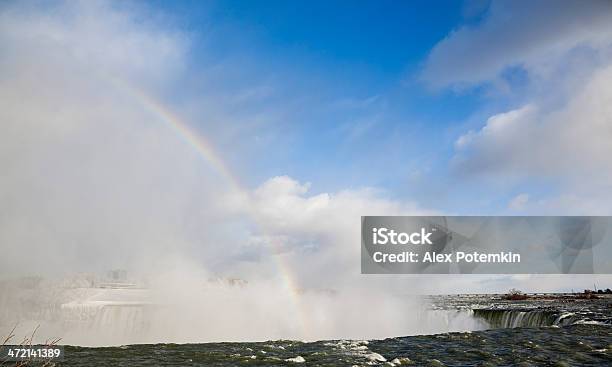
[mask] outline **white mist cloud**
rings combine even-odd
[[[153,94],[176,75],[187,51],[185,39],[180,33],[169,31],[106,2],[67,2],[40,7],[23,4],[4,4],[0,11],[0,43],[4,52],[0,62],[0,117],[2,132],[0,136],[0,164],[3,168],[0,184],[0,241],[4,255],[0,259],[0,272],[10,274],[76,271],[96,271],[146,262],[143,257],[156,257],[190,245],[196,234],[188,229],[192,221],[204,222],[222,212],[209,209],[220,207],[218,176],[160,118],[110,80],[119,79]]]

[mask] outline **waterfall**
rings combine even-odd
[[[110,342],[128,343],[129,342],[139,342],[149,329],[151,317],[150,313],[153,312],[153,307],[145,304],[113,303],[109,302],[91,302],[87,303],[71,303],[62,305],[62,319],[63,329],[68,339],[76,339],[86,344],[96,344]]]
[[[551,326],[565,326],[580,322],[583,318],[571,312],[561,313],[556,311],[546,310],[489,309],[473,309],[475,317],[485,320],[492,328],[536,327]]]
[[[105,331],[110,334],[121,336],[137,335],[147,330],[147,324],[145,316],[145,308],[141,305],[106,305],[100,309],[93,319],[91,325],[93,330],[98,331]]]

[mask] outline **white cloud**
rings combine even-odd
[[[519,107],[492,115],[480,129],[467,132],[457,137],[452,165],[456,172],[465,177],[494,177],[514,183],[546,180],[562,191],[559,197],[579,196],[589,190],[592,202],[612,183],[611,162],[607,157],[612,156],[612,112],[609,101],[612,97],[612,21],[612,4],[608,2],[493,2],[482,22],[464,26],[452,32],[431,51],[422,76],[432,87],[459,86],[472,86],[489,82],[496,84],[508,69],[518,66],[527,72],[526,84],[519,94],[506,96]],[[530,200],[529,206],[534,207],[543,201]]]
[[[459,137],[456,143],[457,154],[454,161],[455,167],[465,175],[491,174],[524,179],[543,178],[552,178],[561,179],[560,183],[569,183],[594,187],[611,184],[612,180],[612,162],[609,158],[612,154],[612,106],[609,102],[612,98],[612,64],[597,71],[561,106],[539,106],[537,100],[526,106],[490,117],[483,128],[476,132],[469,132]]]
[[[57,67],[63,63],[73,73],[87,73],[92,77],[96,75],[111,75],[141,82],[159,82],[179,71],[184,64],[184,59],[188,38],[185,33],[175,32],[169,27],[159,28],[159,17],[145,8],[120,9],[120,4],[103,1],[78,1],[49,4],[47,9],[25,4],[17,5],[8,4],[1,9],[2,22],[0,28],[5,55],[3,62],[12,64],[19,61],[20,70],[34,72],[40,69],[43,60],[48,67]],[[138,14],[146,13],[151,20],[139,19]],[[68,72],[61,68],[59,72]]]
[[[610,215],[610,188],[612,184],[612,143],[612,21],[612,3],[571,1],[557,2],[540,1],[535,3],[517,2],[493,2],[482,20],[476,23],[463,26],[452,32],[431,51],[421,77],[432,87],[472,87],[489,84],[499,87],[508,71],[517,68],[525,72],[525,78],[516,89],[507,88],[502,100],[492,100],[497,104],[518,106],[490,115],[481,128],[463,133],[455,140],[455,154],[451,163],[454,172],[464,178],[477,180],[485,185],[491,181],[511,189],[518,185],[530,199],[521,205],[523,212],[534,214],[573,215]],[[528,190],[538,186],[537,194]]]
[[[480,129],[465,132],[456,139],[452,166],[456,173],[472,181],[503,183],[508,187],[519,183],[523,189],[539,184],[538,194],[523,192],[509,201],[508,209],[542,215],[611,215],[610,189],[612,182],[612,113],[612,3],[603,1],[567,1],[509,2],[492,2],[482,21],[459,27],[437,44],[428,56],[420,78],[431,88],[466,88],[484,85],[501,86],[506,92],[503,96],[518,107],[491,115]],[[610,276],[560,276],[498,277],[494,279],[465,281],[460,287],[468,289],[474,287],[490,291],[513,287],[537,291],[565,290],[590,287],[593,279],[606,283]],[[511,73],[518,69],[525,73],[524,84],[515,95],[512,88],[507,88],[506,73]],[[494,181],[482,181],[482,177],[498,179]]]
[[[282,176],[271,178],[252,192],[250,201],[245,207],[258,224],[260,233],[252,241],[254,245],[273,245],[272,252],[279,250],[283,255],[283,260],[289,264],[300,284],[317,288],[338,287],[366,286],[368,280],[361,276],[359,259],[360,223],[361,216],[370,215],[405,215],[432,214],[433,211],[419,208],[416,204],[388,199],[383,193],[373,189],[346,190],[334,193],[309,194],[309,185],[300,183],[289,177]]]
[[[481,22],[462,26],[450,33],[433,48],[426,61],[421,77],[432,88],[440,88],[448,86],[468,86],[497,80],[508,67],[521,66],[534,76],[551,75],[567,60],[568,53],[579,47],[597,50],[607,49],[612,43],[612,3],[605,1],[539,1],[535,2],[493,1],[485,17]]]

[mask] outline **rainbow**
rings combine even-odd
[[[248,191],[243,188],[238,179],[214,148],[212,144],[203,136],[192,129],[174,113],[161,103],[141,90],[121,79],[110,78],[113,86],[127,97],[135,101],[149,113],[172,130],[176,136],[189,146],[231,185],[231,189],[243,197],[248,198]],[[272,257],[275,261],[276,266],[293,304],[303,335],[308,336],[308,323],[302,309],[299,297],[299,289],[292,274],[290,266],[286,264],[280,252],[281,244],[271,236],[267,237],[271,239],[267,243]],[[254,216],[250,200],[246,200],[249,206],[248,212],[260,231],[266,236],[265,226]]]

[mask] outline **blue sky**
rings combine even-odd
[[[336,2],[332,4],[311,2],[193,2],[172,4],[161,3],[173,23],[188,30],[192,38],[191,73],[197,74],[204,65],[224,64],[231,76],[219,82],[233,94],[254,87],[268,88],[264,99],[238,106],[244,113],[259,112],[284,106],[283,121],[272,126],[274,138],[261,146],[247,144],[248,158],[241,152],[233,160],[244,179],[254,186],[269,176],[286,175],[315,183],[313,190],[322,191],[373,186],[387,190],[396,197],[419,197],[426,206],[457,210],[457,204],[446,198],[441,202],[440,195],[448,196],[451,183],[447,173],[453,143],[471,117],[492,102],[480,90],[465,90],[458,93],[447,90],[432,91],[419,78],[425,59],[435,44],[460,25],[478,22],[486,7],[477,8],[469,14],[469,6],[456,2]],[[459,194],[470,196],[469,184]],[[196,120],[193,124],[207,133],[207,126],[200,126]]]

